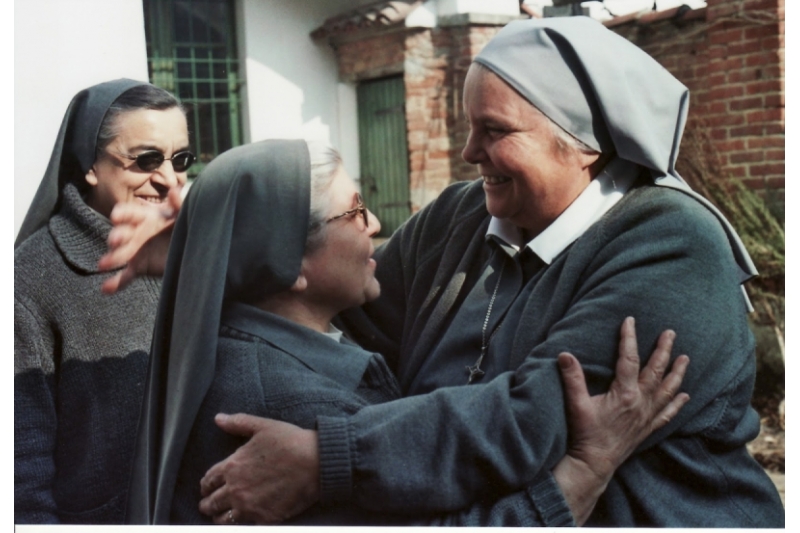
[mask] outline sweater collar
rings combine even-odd
[[[69,183],[64,186],[62,193],[62,204],[57,214],[51,217],[49,224],[49,229],[57,246],[69,264],[84,273],[98,273],[97,264],[99,260],[107,251],[107,238],[112,226],[109,220],[95,211],[86,204],[74,184]]]
[[[282,317],[239,302],[227,302],[223,310],[222,324],[255,336],[298,360],[319,374],[325,376],[354,391],[361,382],[372,354],[351,343],[339,342],[328,336],[295,323]]]

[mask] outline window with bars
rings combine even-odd
[[[192,150],[199,158],[189,171],[190,177],[196,176],[208,162],[220,153],[242,143],[239,90],[243,82],[239,76],[235,32],[234,0],[143,0],[150,82],[174,93],[186,108]]]

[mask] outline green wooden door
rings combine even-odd
[[[380,220],[382,225],[381,236],[388,236],[410,216],[408,154],[406,132],[404,83],[401,76],[361,82],[357,89],[360,156],[361,188],[365,203]]]

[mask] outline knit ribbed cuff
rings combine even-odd
[[[542,521],[542,525],[548,527],[575,527],[576,525],[572,514],[552,474],[548,471],[540,474],[526,489],[528,495],[539,514]]]
[[[336,502],[350,501],[352,495],[352,466],[350,454],[350,442],[347,418],[320,416],[317,419],[317,428],[319,443],[320,465],[320,503],[325,504]]]

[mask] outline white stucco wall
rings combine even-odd
[[[336,59],[332,49],[324,42],[316,42],[308,35],[329,17],[375,0],[274,0],[267,2],[259,0],[240,0],[239,10],[240,46],[239,54],[243,59],[246,83],[243,94],[244,110],[245,138],[251,142],[270,138],[290,138],[301,137],[329,142],[341,151],[347,170],[354,178],[358,179],[358,143],[355,116],[356,101],[354,87],[339,83]]]
[[[17,0],[14,5],[14,235],[16,235],[45,170],[63,115],[73,95],[87,86],[121,77],[148,80],[142,0]]]

